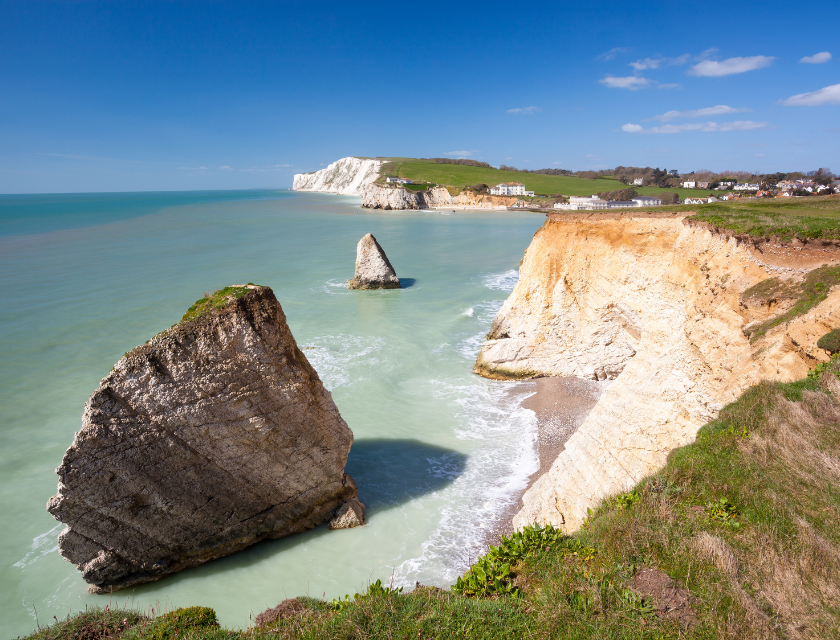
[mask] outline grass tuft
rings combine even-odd
[[[233,300],[240,298],[247,294],[251,290],[246,286],[239,287],[235,286],[228,286],[208,295],[206,292],[204,297],[196,301],[187,311],[181,319],[181,322],[195,320],[212,310],[221,308]]]

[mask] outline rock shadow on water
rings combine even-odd
[[[403,289],[410,288],[416,284],[416,278],[408,278],[400,277],[400,288]]]
[[[360,439],[353,442],[345,469],[355,480],[359,488],[358,498],[365,504],[365,515],[368,520],[377,513],[398,506],[415,498],[441,490],[452,483],[466,470],[467,454],[413,439]],[[276,540],[264,540],[238,552],[187,570],[167,576],[159,581],[132,587],[134,597],[155,593],[162,587],[169,587],[186,580],[202,580],[255,565],[276,555],[325,536],[342,536],[344,531],[329,531],[326,523],[311,530]]]

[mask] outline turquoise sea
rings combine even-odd
[[[519,261],[543,218],[540,214],[501,212],[373,212],[360,209],[359,197],[268,191],[0,196],[0,514],[0,599],[4,638],[31,632],[38,618],[42,625],[90,605],[127,604],[159,610],[198,604],[214,607],[225,626],[248,626],[250,617],[288,597],[304,594],[331,599],[365,588],[369,581],[448,586],[481,551],[486,538],[537,468],[535,414],[520,407],[530,384],[486,381],[470,372],[492,318],[517,281]],[[359,484],[359,498],[368,506],[368,526],[332,533],[325,526],[278,541],[263,542],[237,554],[113,596],[90,596],[77,570],[57,553],[56,537],[62,528],[44,509],[56,489],[55,469],[79,426],[85,400],[122,354],[178,321],[185,310],[206,291],[246,281],[272,286],[296,339],[323,380],[356,438],[346,467]],[[356,242],[368,231],[376,236],[406,286],[398,291],[348,291],[342,284],[353,275]]]

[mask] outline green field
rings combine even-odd
[[[691,218],[702,221],[738,234],[748,234],[754,237],[763,237],[776,236],[786,241],[795,237],[802,238],[840,238],[840,196],[816,196],[800,198],[744,200],[713,203],[696,206],[697,214]]]
[[[557,176],[507,171],[453,164],[444,164],[409,158],[378,158],[387,161],[382,170],[382,176],[398,176],[416,181],[422,181],[461,188],[481,183],[491,186],[506,182],[522,182],[526,189],[544,195],[559,193],[566,196],[588,196],[600,192],[611,191],[626,188],[620,181],[608,178],[601,178],[593,180],[571,176]],[[657,196],[662,192],[678,193],[681,199],[693,196],[705,196],[708,192],[689,189],[667,189],[659,187],[637,187],[638,194]]]

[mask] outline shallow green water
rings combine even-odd
[[[534,415],[518,405],[529,386],[486,381],[470,373],[477,351],[495,313],[516,282],[518,263],[544,216],[515,213],[366,212],[355,197],[254,191],[250,192],[60,196],[0,196],[0,453],[0,504],[4,524],[0,541],[0,600],[6,638],[25,633],[35,626],[34,609],[42,624],[91,604],[108,604],[110,597],[89,595],[78,571],[58,554],[54,541],[61,528],[45,511],[45,502],[56,490],[55,468],[79,426],[85,400],[122,354],[175,322],[204,291],[248,280],[273,287],[295,336],[333,396],[356,438],[348,463],[371,521],[366,527],[332,533],[324,527],[282,540],[261,543],[237,554],[113,596],[113,602],[168,608],[196,604],[215,607],[224,625],[248,625],[249,618],[282,599],[302,594],[332,598],[360,589],[370,580],[449,585],[481,550],[484,537],[536,467]],[[347,291],[342,283],[352,276],[357,240],[368,231],[376,236],[407,288],[385,291]]]

